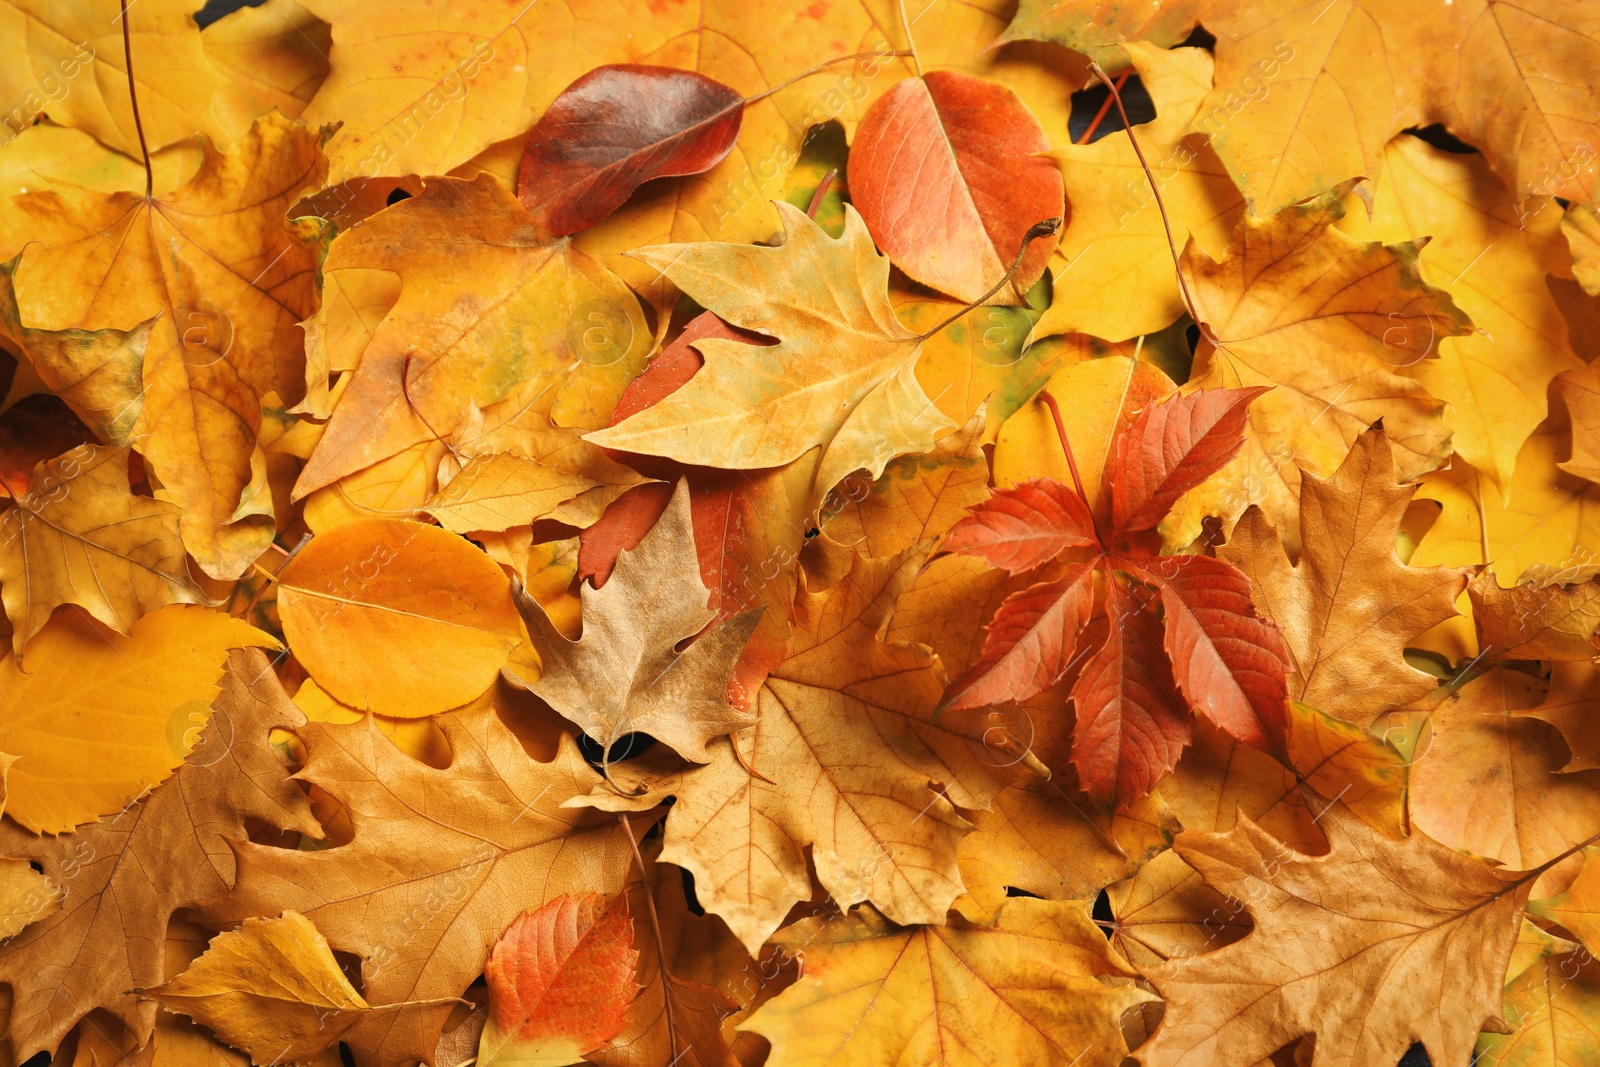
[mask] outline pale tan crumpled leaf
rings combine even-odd
[[[707,606],[711,595],[702,580],[695,548],[688,480],[681,480],[666,511],[634,549],[624,551],[602,589],[581,588],[583,634],[576,642],[564,638],[537,599],[519,591],[517,602],[543,666],[538,678],[529,678],[513,664],[505,669],[506,677],[543,698],[606,750],[626,733],[647,733],[692,762],[705,763],[712,758],[706,747],[711,741],[754,724],[757,718],[734,707],[723,698],[734,666],[761,618],[761,609],[741,613],[707,630],[717,613]],[[680,642],[694,641],[679,652]]]
[[[1331,846],[1327,855],[1307,856],[1289,848],[1245,818],[1228,833],[1184,833],[1174,847],[1214,890],[1243,900],[1256,927],[1242,939],[1217,951],[1172,959],[1145,972],[1168,1004],[1161,1025],[1139,1056],[1150,1067],[1177,1067],[1219,1062],[1254,1064],[1305,1034],[1315,1034],[1317,1063],[1335,1067],[1362,1067],[1399,1060],[1413,1042],[1420,1039],[1436,1063],[1467,1063],[1480,1029],[1498,1026],[1503,979],[1533,876],[1505,875],[1418,832],[1398,842],[1378,835],[1334,801],[1319,820]]]
[[[614,778],[641,793],[632,799],[605,788],[578,802],[616,811],[650,807],[668,794],[678,797],[667,821],[662,859],[693,872],[698,897],[706,910],[720,916],[753,953],[781,925],[792,904],[812,898],[807,849],[823,888],[843,907],[866,900],[899,923],[940,923],[962,888],[956,848],[972,827],[956,808],[985,809],[999,788],[1027,773],[996,766],[983,745],[986,716],[956,712],[932,719],[946,680],[935,659],[919,646],[879,639],[895,598],[921,562],[915,551],[881,559],[855,557],[847,574],[824,590],[801,585],[788,655],[757,691],[758,724],[712,747],[709,765],[664,774],[627,763],[611,767]]]

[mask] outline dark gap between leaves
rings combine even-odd
[[[1090,126],[1101,107],[1111,96],[1105,85],[1097,84],[1072,94],[1069,133],[1074,145]],[[1135,126],[1152,121],[1156,116],[1156,109],[1138,74],[1134,72],[1121,88],[1120,93],[1129,118]],[[1124,129],[1121,115],[1114,103],[1101,119],[1088,143],[1092,143],[1110,134]]]
[[[1441,150],[1454,154],[1479,154],[1477,148],[1453,135],[1441,124],[1436,123],[1425,127],[1412,127],[1405,129],[1402,133],[1411,135]]]

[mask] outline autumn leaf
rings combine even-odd
[[[72,203],[56,192],[30,192],[14,203],[28,215],[36,242],[24,250],[12,278],[20,324],[37,332],[127,330],[153,320],[143,358],[139,448],[161,481],[160,496],[183,507],[183,543],[210,576],[236,579],[265,548],[274,532],[270,497],[253,462],[264,394],[296,399],[303,390],[299,322],[313,309],[315,254],[304,227],[296,228],[283,219],[301,193],[319,183],[324,166],[318,131],[269,114],[224,152],[208,150],[197,174],[184,185],[155,199],[118,191]]]
[[[1394,552],[1400,518],[1416,489],[1398,483],[1392,449],[1381,427],[1363,432],[1337,470],[1327,480],[1308,473],[1301,479],[1301,559],[1291,566],[1278,538],[1259,511],[1247,512],[1220,555],[1250,577],[1261,610],[1281,626],[1290,657],[1290,695],[1339,718],[1366,726],[1380,713],[1432,691],[1437,680],[1403,660],[1403,649],[1413,638],[1455,614],[1453,603],[1465,585],[1464,568],[1404,566]],[[1376,605],[1377,611],[1354,608],[1356,603]]]
[[[297,1063],[310,1058],[334,1043],[371,1008],[345,977],[326,940],[308,919],[289,910],[278,918],[248,918],[239,929],[216,935],[205,952],[174,979],[140,993],[203,1024],[229,1044],[250,1054],[253,1062],[281,1055]]]
[[[619,889],[632,855],[615,818],[561,808],[565,798],[585,794],[601,778],[584,764],[569,733],[562,735],[553,760],[534,761],[493,712],[476,712],[437,719],[454,758],[447,768],[432,768],[400,752],[370,721],[341,725],[315,722],[299,729],[308,757],[300,776],[337,800],[351,820],[349,842],[317,852],[296,852],[237,839],[238,875],[232,890],[207,902],[206,914],[223,921],[289,909],[307,917],[335,948],[362,956],[363,995],[374,1008],[411,1001],[411,1006],[369,1014],[343,1037],[367,1063],[423,1056],[433,1049],[450,1006],[437,999],[457,996],[485,966],[493,934],[479,931],[502,931],[523,911],[568,892]],[[420,836],[414,831],[422,821],[432,830]]]
[[[1055,284],[1054,299],[1032,332],[1036,339],[1074,330],[1115,341],[1157,332],[1186,311],[1165,228],[1179,249],[1191,241],[1214,259],[1222,257],[1243,208],[1243,198],[1212,149],[1192,135],[1191,122],[1212,82],[1212,58],[1203,49],[1154,47],[1146,43],[1110,44],[1102,20],[1088,24],[1079,4],[1054,3],[1030,17],[1030,4],[1021,5],[1006,38],[1078,39],[1090,54],[1110,50],[1127,54],[1107,64],[1136,70],[1157,111],[1154,121],[1137,126],[1136,135],[1143,151],[1161,171],[1162,210],[1157,205],[1137,156],[1125,133],[1108,134],[1090,144],[1056,144],[1051,153],[1062,174],[1071,211],[1051,268]],[[1169,2],[1160,7],[1162,15],[1183,8]],[[1117,5],[1123,12],[1144,5]]]
[[[479,1051],[479,1063],[562,1067],[601,1047],[624,1028],[629,1007],[638,991],[631,982],[637,955],[629,945],[633,927],[621,897],[611,903],[595,893],[560,896],[518,917],[494,946],[485,969],[490,991],[490,1021],[484,1030]]]
[[[40,632],[57,608],[72,603],[123,635],[142,615],[169,604],[206,604],[210,601],[191,575],[180,534],[180,506],[131,493],[128,475],[129,450],[85,444],[34,467],[31,488],[0,520],[0,590],[13,631],[13,651],[21,659],[26,643]]]
[[[260,650],[232,652],[213,715],[183,766],[160,788],[120,811],[65,837],[38,837],[9,824],[0,824],[0,853],[39,863],[52,883],[71,886],[61,907],[9,941],[0,959],[0,977],[15,991],[9,1026],[13,1046],[21,1056],[54,1049],[77,1021],[96,1007],[105,1007],[140,1034],[148,1036],[155,1019],[155,1004],[138,1002],[128,989],[155,986],[162,980],[162,942],[171,914],[229,888],[236,869],[227,841],[245,838],[247,818],[320,839],[321,830],[267,738],[272,727],[300,728],[305,719],[287,698]]]
[[[1030,40],[1050,41],[1092,56],[1109,68],[1117,58],[1130,51],[1123,42],[1150,41],[1166,49],[1181,43],[1189,33],[1197,16],[1210,7],[1210,0],[1140,0],[1134,3],[1107,3],[1102,0],[1022,0],[1013,19],[1002,36],[1001,41]]]
[[[1168,960],[1180,960],[1232,944],[1252,929],[1241,900],[1228,897],[1213,888],[1173,850],[1168,849],[1141,867],[1131,878],[1105,888],[1114,917],[1110,938],[1112,945],[1138,968],[1155,969]]]
[[[754,724],[755,718],[730,706],[723,698],[734,666],[761,617],[759,611],[747,612],[707,628],[717,614],[705,605],[710,593],[700,579],[687,482],[680,482],[665,513],[634,550],[623,552],[604,588],[582,590],[584,634],[571,642],[558,631],[537,601],[524,594],[516,600],[543,664],[538,678],[528,678],[512,666],[507,676],[546,700],[606,750],[626,733],[645,732],[696,763],[709,761],[707,746],[712,740]],[[694,639],[682,652],[679,643]]]
[[[1005,303],[1019,303],[1044,271],[1052,250],[1049,243],[1029,244],[1028,231],[1038,220],[1062,217],[1065,202],[1060,174],[1038,155],[1050,147],[1043,129],[1014,92],[1002,85],[956,71],[937,71],[897,82],[864,114],[851,147],[849,172],[852,201],[877,245],[911,278],[967,303],[982,302],[1006,276],[1008,265],[1021,256],[1021,264],[1010,277]]]
[[[405,717],[433,714],[463,705],[488,689],[514,649],[527,640],[502,569],[462,538],[431,526],[398,520],[372,519],[341,526],[314,539],[278,576],[279,606],[288,643],[305,666],[333,696],[358,709]]]
[[[1333,801],[1319,822],[1329,839],[1329,854],[1309,857],[1288,848],[1246,818],[1226,834],[1185,833],[1176,840],[1176,851],[1215,891],[1245,900],[1254,929],[1241,940],[1216,951],[1180,958],[1146,973],[1168,1005],[1161,1026],[1139,1055],[1151,1067],[1205,1062],[1224,1054],[1230,1062],[1253,1063],[1304,1034],[1315,1034],[1317,1056],[1333,1066],[1396,1061],[1419,1038],[1436,1062],[1466,1062],[1480,1028],[1499,1022],[1501,981],[1532,880],[1501,875],[1480,861],[1459,855],[1419,832],[1400,842],[1380,837]],[[1338,1001],[1328,995],[1336,988],[1363,990],[1359,1003]],[[1465,944],[1482,967],[1453,964]]]
[[[1503,1035],[1487,1032],[1481,1035],[1474,1055],[1478,1062],[1497,1067],[1518,1063],[1578,1064],[1600,1053],[1600,969],[1584,949],[1567,940],[1550,935],[1524,920],[1518,946],[1507,974],[1504,1011],[1511,1034]],[[1531,950],[1532,962],[1517,959]]]
[[[760,1009],[744,1026],[773,1042],[772,1067],[851,1063],[877,1066],[922,1061],[976,1059],[977,1050],[1003,1048],[1018,1064],[1041,1065],[1076,1056],[1084,1066],[1115,1067],[1127,1054],[1118,1022],[1122,1011],[1151,997],[1130,985],[1111,985],[1102,979],[1129,976],[1133,973],[1108,945],[1078,902],[1010,901],[992,927],[956,921],[947,926],[897,927],[869,909],[831,920],[807,919],[779,933],[777,943],[801,954],[805,967],[801,980]]]
[[[1600,648],[1600,574],[1592,566],[1549,571],[1531,568],[1518,584],[1504,589],[1492,572],[1484,571],[1467,585],[1475,619],[1486,650],[1499,658],[1574,661],[1592,660]]]
[[[742,469],[779,466],[820,445],[822,454],[814,485],[819,495],[859,468],[876,477],[896,454],[926,451],[952,424],[925,396],[913,373],[921,340],[899,324],[887,300],[888,260],[876,252],[859,215],[847,208],[844,234],[836,241],[799,211],[779,203],[788,239],[778,248],[709,243],[641,250],[637,255],[731,325],[778,336],[778,345],[757,347],[709,337],[696,345],[707,363],[684,387],[613,427],[589,434],[587,439],[608,448],[672,458],[684,463]],[[819,285],[822,276],[852,279],[842,286]]]
[[[1302,470],[1325,478],[1336,470],[1359,435],[1375,422],[1383,421],[1401,480],[1410,481],[1443,464],[1451,452],[1443,405],[1397,371],[1427,361],[1444,338],[1469,332],[1473,325],[1444,292],[1420,280],[1417,243],[1356,242],[1333,226],[1344,214],[1349,182],[1323,198],[1285,210],[1265,221],[1241,220],[1224,255],[1212,262],[1191,243],[1181,263],[1205,334],[1192,380],[1194,387],[1270,387],[1251,409],[1247,447],[1241,459],[1243,486],[1225,474],[1186,503],[1187,517],[1166,534],[1175,545],[1193,540],[1208,504],[1228,524],[1251,503],[1259,504],[1293,549]]]
[[[746,102],[738,92],[698,73],[667,68],[624,64],[595,68],[564,89],[530,131],[519,171],[518,196],[545,229],[560,237],[588,228],[616,210],[641,184],[652,179],[700,173],[716,165],[734,146]]]
[[[197,6],[187,0],[157,0],[144,6],[129,26],[131,47],[140,58],[133,71],[143,107],[137,120],[129,103],[122,28],[110,8],[84,0],[55,4],[9,3],[0,18],[7,47],[0,55],[0,97],[24,108],[29,120],[45,110],[61,125],[85,130],[107,145],[137,158],[142,137],[155,149],[201,133],[223,146],[243,134],[255,118],[276,106],[288,118],[300,114],[293,94],[263,92],[271,80],[268,63],[288,63],[299,37],[260,41],[252,51],[254,86],[231,78],[229,48],[212,50],[214,39],[229,37],[228,29],[203,36],[191,15]],[[299,5],[287,4],[279,18],[292,24]],[[296,80],[317,77],[315,58]]]
[[[1477,157],[1443,152],[1411,136],[1399,136],[1384,149],[1383,177],[1377,184],[1370,213],[1365,208],[1346,215],[1341,226],[1357,236],[1395,242],[1431,237],[1418,253],[1423,279],[1446,290],[1477,329],[1460,337],[1443,336],[1438,344],[1439,359],[1414,362],[1405,369],[1435,397],[1449,405],[1445,415],[1455,452],[1507,493],[1518,449],[1547,414],[1547,386],[1555,375],[1580,368],[1569,339],[1569,328],[1544,281],[1543,265],[1553,255],[1564,255],[1555,204],[1526,201],[1513,192]],[[1495,13],[1510,12],[1497,2]]]
[[[1124,804],[1148,793],[1175,764],[1190,735],[1185,702],[1236,737],[1257,745],[1282,744],[1284,651],[1275,627],[1254,614],[1249,579],[1227,563],[1207,556],[1151,557],[1134,539],[1157,523],[1179,497],[1225,465],[1242,446],[1246,407],[1260,390],[1210,390],[1172,397],[1150,405],[1116,435],[1115,453],[1101,484],[1109,488],[1111,532],[1103,535],[1084,492],[1071,445],[1053,395],[1044,394],[1057,420],[1059,441],[1073,471],[1074,490],[1047,478],[1000,490],[952,530],[946,546],[1016,571],[1031,571],[1052,558],[1062,559],[1062,573],[1012,593],[995,611],[981,658],[956,679],[942,707],[966,709],[1029,697],[1059,680],[1082,657],[1087,657],[1072,690],[1077,715],[1073,760],[1085,792],[1102,804],[1115,796]],[[1109,623],[1097,649],[1079,641],[1092,615],[1095,573],[1105,572],[1105,612]],[[1147,587],[1156,591],[1164,606],[1163,621],[1149,611]],[[1088,561],[1067,560],[1069,551],[1090,548]]]
[[[1427,4],[1369,5],[1358,0],[1343,0],[1330,10],[1311,3],[1292,8],[1256,7],[1213,11],[1205,21],[1219,41],[1216,82],[1202,109],[1220,117],[1204,129],[1259,216],[1323,191],[1353,174],[1380,174],[1384,143],[1406,127],[1443,123],[1483,150],[1520,201],[1529,194],[1592,201],[1593,161],[1578,152],[1580,143],[1595,144],[1597,114],[1589,101],[1579,103],[1563,88],[1570,71],[1594,67],[1597,30],[1594,13],[1580,2],[1554,3],[1532,18],[1513,4],[1493,1],[1480,9]],[[1248,94],[1255,113],[1248,122],[1227,122],[1236,110],[1229,96]],[[1382,77],[1372,78],[1374,60],[1385,66]]]
[[[58,614],[34,639],[24,668],[13,655],[0,662],[0,727],[19,762],[10,772],[6,814],[32,832],[59,834],[124,809],[160,785],[200,743],[232,649],[280,647],[272,637],[236,619],[197,607],[173,606],[143,617],[124,635],[114,633],[75,610]],[[92,762],[81,758],[86,747],[97,752]]]
[[[386,271],[399,277],[400,294],[373,329],[329,329],[324,345],[326,371],[349,365],[355,370],[294,490],[298,498],[417,444],[457,434],[521,383],[529,395],[551,393],[544,408],[555,424],[591,428],[603,424],[624,384],[642,365],[649,336],[638,303],[614,274],[566,242],[544,233],[510,192],[486,174],[474,181],[445,177],[430,182],[422,193],[337,236],[328,251],[327,271]]]
[[[823,590],[803,584],[796,598],[794,630],[786,659],[774,669],[757,694],[757,724],[712,750],[711,763],[668,776],[642,771],[642,779],[629,778],[628,764],[614,765],[611,773],[639,796],[629,798],[601,789],[586,802],[610,811],[651,807],[667,794],[677,796],[666,823],[661,859],[693,873],[704,908],[721,917],[752,953],[778,928],[792,905],[812,897],[805,853],[808,847],[822,886],[845,906],[865,900],[903,923],[939,922],[962,889],[955,856],[959,841],[972,828],[956,808],[983,808],[1015,772],[986,761],[981,737],[988,724],[977,714],[932,715],[945,682],[936,662],[918,646],[878,638],[896,596],[920,561],[914,552],[874,561],[855,555],[845,577]],[[753,776],[746,768],[783,770],[781,782]]]
[[[1497,861],[1513,869],[1529,869],[1553,859],[1600,830],[1600,773],[1591,770],[1561,773],[1565,753],[1552,736],[1552,726],[1514,712],[1538,706],[1542,695],[1540,679],[1503,668],[1489,671],[1441,702],[1431,717],[1432,738],[1412,767],[1410,809],[1413,825],[1444,844]],[[1459,767],[1477,768],[1475,775],[1462,776]]]

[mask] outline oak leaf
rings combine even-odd
[[[1103,981],[1135,973],[1109,946],[1080,903],[1016,900],[1007,904],[991,927],[958,920],[947,926],[896,927],[869,908],[830,920],[806,919],[778,933],[776,943],[803,956],[803,977],[755,1013],[743,1026],[772,1042],[771,1067],[849,1063],[881,1067],[910,1062],[986,1063],[995,1048],[1005,1048],[1009,1062],[1035,1067],[1077,1059],[1085,1067],[1117,1067],[1128,1053],[1118,1023],[1123,1010],[1153,998],[1142,989]]]
[[[744,469],[779,466],[820,445],[822,453],[814,483],[818,497],[859,468],[876,478],[894,455],[929,451],[938,435],[954,426],[927,398],[913,373],[922,339],[902,327],[887,299],[888,260],[877,253],[859,215],[847,207],[844,234],[835,241],[798,209],[779,203],[788,239],[777,248],[711,243],[645,248],[635,254],[731,325],[779,337],[778,345],[754,346],[708,337],[697,344],[707,363],[685,385],[656,404],[586,438],[607,448],[668,457],[688,464]]]
[[[1572,425],[1571,457],[1560,464],[1562,470],[1588,480],[1600,482],[1600,377],[1600,370],[1591,365],[1562,373],[1554,379],[1554,385],[1565,403]]]
[[[40,863],[45,876],[67,890],[62,908],[19,933],[0,953],[0,980],[9,983],[15,998],[9,1021],[13,1046],[22,1057],[55,1049],[74,1023],[97,1007],[105,1007],[140,1035],[148,1037],[156,1016],[154,1002],[139,1003],[129,989],[157,985],[163,978],[162,944],[171,914],[229,888],[237,869],[228,842],[246,837],[246,820],[257,820],[319,840],[323,833],[267,737],[272,727],[301,728],[305,718],[289,701],[263,653],[252,649],[233,652],[212,716],[183,766],[166,783],[120,812],[62,837],[40,837],[0,823],[0,854]]]
[[[35,466],[31,490],[0,518],[0,593],[13,630],[13,651],[20,658],[28,641],[41,631],[57,608],[71,603],[124,635],[141,616],[169,604],[208,604],[210,600],[191,575],[180,533],[181,508],[173,503],[133,494],[129,486],[128,449],[85,444]]]
[[[666,823],[661,859],[692,872],[702,907],[721,917],[753,954],[777,928],[793,904],[812,898],[807,851],[823,888],[843,907],[866,900],[901,923],[940,922],[962,889],[956,858],[957,845],[972,826],[956,809],[984,809],[998,790],[1019,773],[988,760],[981,739],[988,722],[975,713],[950,713],[932,721],[944,679],[936,661],[920,647],[880,638],[896,596],[918,567],[919,555],[912,551],[878,560],[855,556],[845,577],[823,590],[800,584],[788,654],[757,692],[757,725],[711,747],[712,762],[676,773],[630,772],[631,763],[612,766],[613,777],[640,792],[632,798],[601,789],[584,802],[609,810],[643,810],[669,794],[677,797]],[[752,775],[746,767],[774,776],[776,782]]]
[[[517,1064],[526,1067],[563,1067],[600,1048],[624,1029],[628,1010],[639,990],[631,982],[638,955],[630,945],[633,927],[622,897],[610,902],[596,893],[562,895],[518,917],[495,944],[484,970],[490,993],[490,1017],[481,1037],[478,1061],[486,1065]]]
[[[229,660],[229,649],[281,647],[272,636],[218,612],[190,606],[171,606],[141,618],[124,637],[74,611],[59,613],[35,638],[24,666],[12,655],[0,660],[0,731],[20,762],[11,769],[7,815],[33,832],[59,834],[118,811],[163,783],[199,743]]]
[[[1591,661],[1600,651],[1600,570],[1592,566],[1554,570],[1544,567],[1531,568],[1516,585],[1503,589],[1493,572],[1486,571],[1473,578],[1467,589],[1486,653],[1505,659],[1537,659],[1551,661]]]
[[[432,768],[400,752],[370,721],[343,725],[313,722],[299,729],[307,759],[297,777],[335,798],[349,816],[349,842],[316,852],[294,851],[235,839],[239,873],[232,891],[206,902],[205,915],[223,922],[293,909],[312,921],[334,948],[361,956],[362,993],[374,1008],[414,1002],[368,1014],[343,1037],[363,1063],[390,1063],[431,1054],[451,1007],[435,998],[457,997],[483,969],[493,938],[523,911],[569,891],[619,891],[632,852],[616,819],[561,808],[565,798],[586,794],[601,778],[584,763],[570,734],[562,734],[553,760],[536,762],[491,711],[440,716],[438,720],[454,758],[448,768]]]
[[[901,79],[879,97],[863,117],[852,142],[848,165],[852,201],[879,247],[911,278],[969,304],[982,300],[1005,280],[1003,303],[1019,303],[1045,270],[1053,244],[1028,242],[1029,228],[1041,220],[1062,217],[1065,203],[1061,175],[1039,155],[1051,147],[1042,127],[1015,93],[1001,84],[958,71],[933,71],[921,77]],[[1006,281],[1008,267],[1020,257],[1020,265]]]
[[[1453,603],[1467,583],[1464,568],[1405,566],[1394,552],[1400,519],[1416,489],[1398,482],[1393,452],[1382,427],[1363,432],[1331,478],[1302,474],[1300,503],[1301,557],[1291,566],[1280,541],[1259,510],[1248,510],[1219,554],[1250,577],[1259,607],[1282,628],[1290,665],[1289,695],[1339,718],[1364,726],[1382,712],[1433,691],[1437,679],[1405,662],[1402,650],[1418,635],[1455,614]]]
[[[1176,851],[1216,891],[1245,901],[1254,929],[1241,940],[1213,952],[1172,960],[1145,973],[1168,1004],[1162,1023],[1139,1057],[1151,1067],[1212,1062],[1254,1063],[1305,1034],[1315,1034],[1317,1059],[1333,1067],[1373,1064],[1397,1060],[1419,1039],[1436,1063],[1467,1062],[1480,1027],[1500,1025],[1501,985],[1532,878],[1500,874],[1480,861],[1460,855],[1419,832],[1399,842],[1379,836],[1334,801],[1319,821],[1331,851],[1314,857],[1290,849],[1245,817],[1228,833],[1185,833],[1176,840]],[[1361,990],[1359,998],[1341,997],[1335,990]]]
[[[1558,771],[1600,770],[1600,714],[1600,667],[1591,662],[1558,662],[1550,663],[1549,688],[1538,705],[1516,713],[1545,721],[1560,731],[1571,757]]]
[[[302,1062],[333,1044],[371,1009],[342,972],[326,940],[306,917],[287,910],[280,918],[250,917],[236,930],[221,933],[212,939],[206,951],[173,979],[140,992],[142,996],[207,1026],[229,1045],[247,1052],[253,1061]]]
[[[274,531],[271,499],[257,446],[263,396],[270,392],[296,400],[303,390],[302,346],[297,325],[314,308],[316,253],[304,227],[283,221],[301,192],[319,183],[324,166],[318,130],[268,114],[223,153],[208,148],[195,177],[170,193],[152,198],[119,191],[73,202],[54,192],[29,192],[11,203],[29,218],[37,242],[23,250],[12,282],[21,325],[36,331],[127,331],[153,320],[143,356],[139,448],[161,483],[159,497],[181,505],[184,543],[206,573],[225,580],[238,577],[266,547]]]
[[[546,700],[606,750],[624,734],[648,733],[694,763],[709,761],[708,742],[754,724],[756,718],[729,705],[724,697],[734,666],[760,619],[759,611],[746,612],[710,626],[717,614],[705,605],[710,595],[699,574],[687,482],[681,480],[664,515],[632,551],[623,552],[604,588],[581,590],[584,634],[571,642],[559,632],[536,600],[524,594],[516,602],[544,665],[537,679],[528,679],[512,666],[507,676]],[[677,645],[693,637],[693,642],[680,652]]]
[[[403,717],[430,715],[463,705],[487,690],[508,658],[527,639],[503,570],[465,539],[436,527],[395,519],[367,519],[343,525],[316,537],[278,575],[279,607],[286,639],[303,665],[335,698],[358,709]]]
[[[1559,925],[1573,934],[1586,945],[1600,943],[1600,864],[1594,859],[1600,853],[1591,846],[1583,850],[1584,861],[1576,877],[1562,892],[1551,897],[1531,899],[1528,904],[1528,915]]]

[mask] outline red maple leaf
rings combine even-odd
[[[1071,695],[1076,711],[1072,758],[1083,788],[1094,800],[1128,803],[1148,793],[1174,765],[1190,737],[1192,710],[1242,742],[1270,749],[1283,746],[1287,653],[1278,628],[1255,611],[1249,577],[1222,560],[1199,554],[1158,555],[1151,532],[1180,496],[1223,467],[1243,446],[1247,406],[1265,388],[1201,390],[1148,405],[1115,440],[1110,477],[1112,530],[1103,534],[1087,500],[1055,399],[1043,392],[1072,472],[1074,487],[1044,477],[997,490],[950,531],[944,550],[980,557],[1014,575],[1050,569],[1048,577],[1007,597],[990,622],[980,659],[952,682],[943,710],[967,709],[1027,699],[1080,667]],[[1102,576],[1100,600],[1109,623],[1103,638],[1090,639],[1087,628],[1096,607],[1097,574]]]

